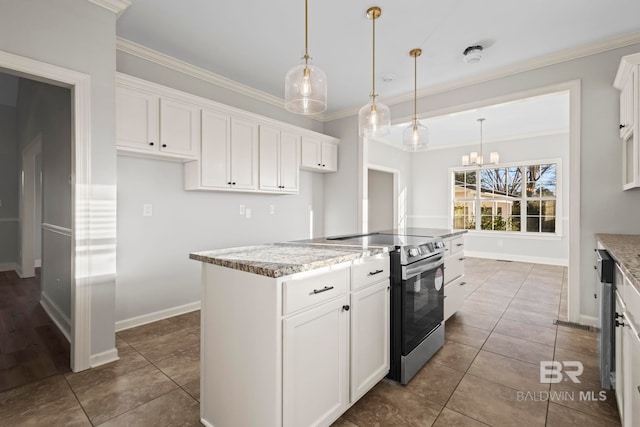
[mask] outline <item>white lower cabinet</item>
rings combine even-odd
[[[619,326],[615,328],[615,361],[616,377],[615,392],[618,410],[622,421],[624,418],[624,388],[625,376],[623,375],[625,362],[624,359],[623,345],[624,339],[624,328]],[[616,306],[615,304],[616,315],[620,314],[621,316],[624,311],[624,306],[620,296],[616,291]]]
[[[388,277],[387,279],[367,287],[351,294],[351,388],[350,393],[351,401],[355,402],[374,386],[380,379],[385,377],[389,370],[389,361],[390,313],[389,309],[390,299],[390,291]]]
[[[465,261],[464,250],[464,236],[458,235],[444,238],[445,248],[445,253],[444,264],[445,270],[444,275],[445,281],[444,298],[444,320],[446,320],[458,310],[471,291],[464,278],[464,265]]]
[[[349,321],[349,313],[348,294],[285,319],[283,331],[283,426],[288,427],[329,425],[344,412],[348,404]]]

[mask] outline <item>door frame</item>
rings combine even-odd
[[[36,161],[36,157],[42,150],[42,134],[38,133],[34,139],[28,144],[22,152],[22,161],[21,170],[22,176],[20,194],[20,227],[21,235],[20,266],[19,277],[24,278],[35,277],[35,234],[38,227],[36,223]]]
[[[91,257],[95,247],[91,239],[91,215],[90,211],[91,169],[91,83],[89,75],[13,54],[5,51],[0,51],[0,71],[42,82],[70,89],[72,106],[72,158],[71,169],[72,217],[71,228],[72,232],[71,277],[71,369],[76,372],[90,368],[91,348]]]

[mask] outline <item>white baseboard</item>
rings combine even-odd
[[[127,319],[116,321],[115,326],[116,333],[117,332],[135,327],[150,323],[167,318],[199,310],[201,306],[201,301],[191,303],[147,314]]]
[[[598,317],[597,317],[586,315],[581,314],[579,319],[579,323],[583,325],[596,326],[598,326],[599,321]]]
[[[568,260],[564,259],[547,257],[540,257],[517,255],[506,253],[493,253],[478,251],[470,251],[465,249],[464,254],[469,257],[483,258],[487,259],[504,260],[518,262],[553,265],[564,266],[568,266]]]
[[[109,363],[119,360],[118,354],[118,350],[116,348],[112,348],[112,349],[99,353],[90,356],[90,368],[93,368]]]
[[[51,319],[68,341],[71,342],[70,334],[71,326],[71,322],[69,318],[62,311],[57,304],[50,299],[44,292],[42,292],[40,304]]]
[[[18,265],[15,263],[0,263],[0,272],[11,271],[17,271],[18,269]]]

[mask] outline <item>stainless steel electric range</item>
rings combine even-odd
[[[438,237],[424,237],[378,233],[371,233],[364,235],[345,236],[327,239],[352,242],[360,244],[394,246],[395,250],[390,253],[391,267],[391,338],[390,370],[388,377],[405,385],[444,344],[444,241]]]

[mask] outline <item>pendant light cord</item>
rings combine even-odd
[[[417,58],[418,54],[414,54],[414,107],[414,128],[416,127],[417,121]]]
[[[304,57],[305,61],[305,65],[309,64],[308,63],[309,56],[308,51],[308,0],[305,0],[305,53]]]
[[[372,91],[371,95],[372,99],[372,104],[375,104],[376,93],[375,92],[375,24],[376,18],[374,15],[372,26],[373,30],[372,39],[373,43],[372,44]]]

